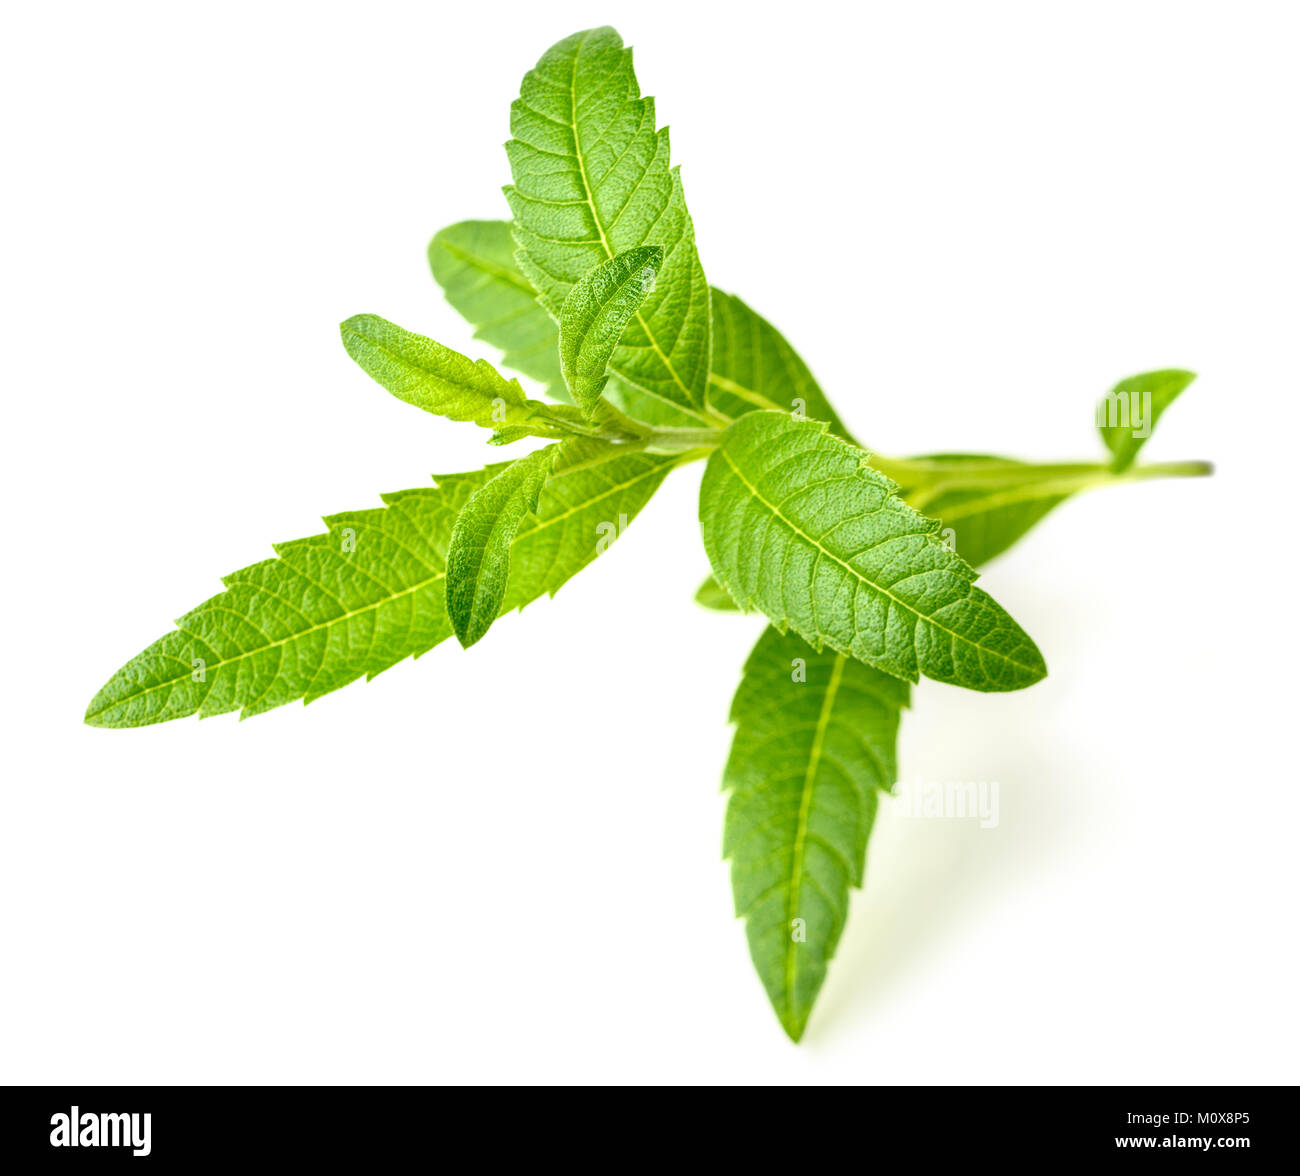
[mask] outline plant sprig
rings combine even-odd
[[[527,75],[511,112],[511,221],[463,221],[438,232],[428,247],[432,272],[448,299],[510,368],[538,384],[548,399],[536,399],[495,367],[369,314],[342,323],[343,344],[358,365],[391,394],[429,413],[488,429],[495,446],[540,438],[545,446],[474,472],[438,476],[433,486],[383,496],[383,507],[328,517],[324,534],[275,546],[273,557],[225,577],[223,591],[195,609],[109,679],[87,708],[89,725],[134,728],[189,715],[257,714],[296,699],[308,702],[456,637],[466,647],[484,638],[497,616],[555,592],[617,540],[673,469],[706,459],[698,517],[711,572],[695,598],[710,609],[763,612],[769,623],[748,661],[730,713],[737,730],[725,777],[729,801],[724,839],[738,915],[745,918],[752,959],[781,1024],[793,1040],[801,1038],[847,918],[849,890],[862,884],[866,848],[880,797],[895,784],[898,722],[921,675],[982,692],[1024,689],[1046,675],[1045,660],[1025,630],[977,584],[977,567],[1009,548],[1060,503],[1086,490],[1156,478],[1208,475],[1206,462],[1137,463],[1150,429],[1195,377],[1175,368],[1126,378],[1100,401],[1097,423],[1109,460],[1037,464],[988,454],[880,455],[856,442],[791,344],[742,300],[707,285],[669,140],[637,85],[630,52],[611,28],[582,32],[553,45]]]

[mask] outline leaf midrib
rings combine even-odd
[[[453,378],[418,364],[402,353],[353,329],[352,335],[396,365],[419,375],[423,381],[432,381],[457,390],[472,398],[482,398],[488,395],[482,388],[458,378]],[[471,364],[475,372],[486,371],[503,385],[519,395],[515,403],[507,402],[508,408],[515,408],[529,413],[530,418],[541,405],[527,397],[517,379],[503,376],[484,360],[473,360],[452,352]],[[397,398],[438,416],[446,416],[446,410],[431,409],[393,393]],[[479,423],[476,419],[464,423]]]
[[[815,788],[815,778],[820,762],[826,734],[843,673],[845,654],[837,652],[810,750],[808,767],[805,774],[795,835],[791,867],[791,881],[787,907],[787,935],[785,973],[785,1000],[788,1022],[792,1032],[796,1021],[794,1006],[794,989],[796,966],[796,947],[793,935],[793,922],[797,915],[802,878],[804,851],[807,838],[809,813]]]
[[[243,652],[236,656],[222,659],[214,663],[205,663],[205,670],[215,671],[237,663],[248,657],[259,655],[310,635],[315,632],[344,622],[415,592],[446,577],[445,571],[436,574],[408,588],[358,609],[349,611],[310,626],[302,630]],[[87,717],[95,717],[115,708],[148,696],[161,689],[173,687],[191,675],[182,674],[115,701]],[[211,648],[205,640],[178,625],[177,631],[186,633]],[[250,619],[242,614],[237,614],[245,621],[251,623]]]
[[[709,377],[709,382],[761,408],[779,411],[787,411],[784,407],[774,402],[758,391],[719,374],[711,371]]]
[[[1006,506],[1052,497],[1063,497],[1108,485],[1144,479],[1102,470],[1089,474],[1055,480],[1047,480],[1002,488],[995,492],[985,492],[977,497],[964,500],[950,508],[936,510],[936,515],[946,522]],[[968,488],[958,484],[939,485],[928,495],[908,499],[915,509],[929,508],[945,494],[956,493]]]
[[[508,269],[447,241],[440,241],[438,245],[460,260],[490,277],[496,278],[526,294],[531,298],[535,298],[535,292],[530,284]]]

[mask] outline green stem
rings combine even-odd
[[[1133,467],[1125,472],[1137,478],[1210,476],[1214,471],[1213,463],[1206,461],[1183,461],[1182,462],[1156,463]]]
[[[692,428],[662,427],[653,429],[644,439],[645,448],[650,451],[665,453],[671,453],[699,449],[711,450],[719,444],[721,431],[717,428],[696,429]]]
[[[1208,462],[1190,461],[1142,465],[1118,472],[1106,462],[1080,462],[1034,463],[1012,459],[935,461],[930,459],[903,459],[872,453],[869,460],[872,466],[904,487],[962,485],[985,483],[1034,482],[1051,478],[1127,476],[1131,474],[1138,477],[1205,476],[1213,472],[1213,466]]]
[[[913,508],[926,513],[935,499],[952,490],[980,490],[980,497],[951,506],[942,512],[942,517],[948,522],[1001,505],[1037,498],[1072,495],[1085,491],[1161,477],[1207,476],[1214,469],[1209,462],[1189,461],[1172,463],[1159,463],[1117,471],[1103,464],[1083,465],[1047,464],[1022,468],[1016,477],[1007,477],[997,481],[969,481],[959,477],[915,484],[904,489],[903,497]]]

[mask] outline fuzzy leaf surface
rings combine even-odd
[[[624,252],[590,272],[571,288],[562,307],[558,341],[562,368],[568,388],[575,402],[588,413],[595,407],[609,378],[608,366],[625,328],[640,308],[653,286],[656,273],[663,260],[663,249],[658,246],[640,246]]]
[[[678,170],[670,166],[668,130],[656,128],[654,100],[640,95],[630,52],[613,29],[601,28],[576,34],[552,46],[523,80],[519,97],[511,106],[511,141],[506,145],[514,182],[506,191],[514,219],[519,265],[548,311],[559,320],[568,290],[593,268],[638,245],[659,245],[665,252],[658,283],[634,317],[612,359],[611,369],[625,381],[696,416],[703,416],[709,375],[710,325],[709,289],[699,260]]]
[[[472,494],[506,465],[437,478],[437,486],[384,495],[385,507],[329,516],[327,533],[275,546],[277,556],[224,577],[225,590],[182,617],[177,626],[122,667],[93,698],[84,717],[94,727],[136,727],[197,714],[202,717],[238,710],[245,718],[300,698],[309,702],[364,676],[369,679],[407,657],[417,657],[453,634],[446,608],[446,556],[454,521]],[[572,576],[586,567],[639,512],[676,462],[672,457],[632,453],[603,460],[609,447],[581,437],[563,448],[572,461],[543,488],[536,513],[526,516],[515,537],[503,613],[555,592]]]
[[[98,693],[86,712],[86,721],[94,726],[135,727],[196,714],[204,717],[239,710],[244,718],[300,698],[308,702],[364,676],[369,679],[407,657],[417,657],[452,634],[445,606],[445,555],[454,519],[491,470],[439,478],[437,486],[384,495],[384,508],[328,516],[326,534],[275,545],[276,556],[224,577],[225,590],[179,619],[176,628],[126,664]]]
[[[736,914],[744,918],[752,960],[783,1028],[794,1041],[801,1037],[847,918],[850,887],[862,886],[867,843],[877,809],[878,793],[889,790],[897,778],[896,745],[901,709],[908,704],[909,685],[829,648],[818,652],[795,634],[768,628],[751,653],[730,712],[736,731],[723,782],[729,795],[724,834],[724,857],[730,860]]]
[[[759,607],[779,629],[791,628],[817,647],[827,645],[897,677],[915,682],[920,674],[972,689],[994,691],[1019,689],[1038,681],[1047,673],[1040,653],[1027,635],[993,599],[974,585],[976,571],[941,542],[938,525],[898,499],[892,482],[867,466],[863,450],[828,434],[823,423],[795,420],[784,413],[757,411],[731,424],[709,460],[700,491],[700,522],[714,574],[742,608]]]
[[[505,596],[510,569],[512,545],[526,514],[534,512],[557,453],[552,445],[510,463],[473,493],[458,516],[452,530],[447,556],[447,610],[454,632],[463,647],[469,648],[484,636],[499,613]]]
[[[547,437],[561,436],[572,425],[579,425],[583,417],[571,405],[551,405],[527,398],[516,379],[507,379],[485,360],[474,361],[433,340],[404,329],[376,315],[358,315],[341,324],[341,334],[348,353],[366,373],[397,398],[433,414],[490,428],[508,436],[535,435]]]

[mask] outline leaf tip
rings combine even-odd
[[[807,1013],[802,1016],[783,1014],[779,1018],[783,1030],[792,1043],[799,1044],[806,1029]]]
[[[456,627],[453,633],[463,650],[468,650],[485,636],[486,629],[481,631],[465,627]]]
[[[348,318],[339,324],[340,339],[348,355],[367,371],[365,359],[370,349],[368,344],[373,342],[373,323],[380,321],[378,316],[371,314],[358,314]]]
[[[1032,686],[1044,680],[1048,675],[1048,670],[1045,660],[1035,644],[1031,643],[1033,652],[1036,656],[1036,660],[1025,666],[1028,679],[1025,686]]]

